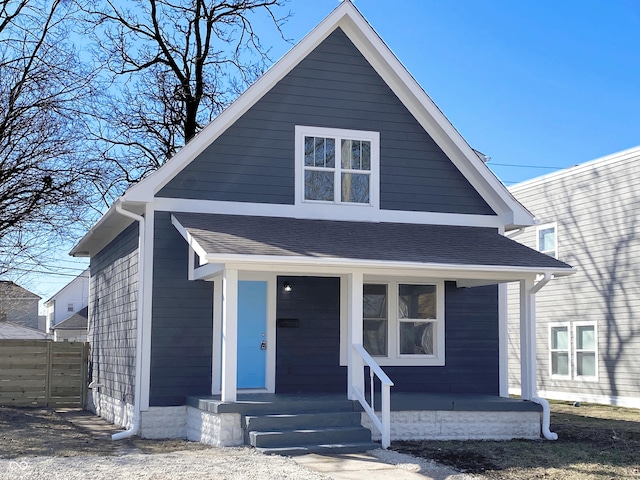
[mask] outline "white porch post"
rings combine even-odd
[[[238,300],[238,271],[234,269],[225,269],[222,276],[222,362],[221,385],[221,400],[228,402],[235,402],[237,397],[237,344]]]
[[[526,400],[530,400],[537,396],[536,363],[536,333],[535,302],[534,279],[526,279],[520,281],[520,340],[521,372],[521,397]]]
[[[353,348],[353,343],[362,344],[363,338],[363,276],[362,272],[354,272],[347,275],[348,293],[347,297],[348,323],[348,353],[347,357],[348,361],[348,389],[347,394],[349,399],[353,400],[357,399],[354,393],[354,388],[359,390],[364,396],[364,363],[360,355],[356,355]]]

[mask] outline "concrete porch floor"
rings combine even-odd
[[[391,392],[391,411],[456,411],[515,412],[542,412],[542,407],[535,403],[525,400],[478,394],[422,393]],[[329,406],[333,402],[343,402],[347,400],[345,394],[333,393],[287,393],[283,394],[263,393],[238,393],[236,402],[222,402],[220,395],[186,397],[186,402],[188,406],[215,413],[242,413],[259,410],[268,411],[306,403],[313,404],[322,403]],[[364,411],[358,401],[353,401],[353,411]],[[379,410],[380,395],[376,391],[375,398],[375,409]]]

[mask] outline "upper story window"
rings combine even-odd
[[[67,312],[74,312],[74,304],[72,303],[68,303],[67,310]]]
[[[553,257],[557,258],[557,228],[555,223],[553,224],[549,224],[538,226],[537,231],[537,250]]]
[[[375,132],[335,129],[316,127],[296,126],[296,167],[299,173],[297,177],[297,201],[316,204],[379,206],[379,133]]]

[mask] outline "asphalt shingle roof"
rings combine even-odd
[[[317,220],[271,217],[187,213],[173,213],[176,219],[208,254],[221,254],[328,258],[458,265],[534,267],[544,269],[572,269],[569,265],[499,234],[496,229],[478,227]]]

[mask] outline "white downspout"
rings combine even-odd
[[[139,222],[138,268],[138,288],[136,328],[136,342],[135,367],[133,417],[132,425],[128,430],[111,435],[113,440],[119,440],[133,436],[138,433],[140,425],[140,410],[141,388],[142,366],[143,330],[143,300],[142,296],[144,276],[144,265],[145,221],[144,217],[123,209],[120,198],[115,203],[115,210],[122,215]]]
[[[550,431],[550,407],[548,401],[535,395],[534,395],[529,399],[535,403],[541,405],[543,410],[541,424],[541,431],[545,439],[550,440],[558,440],[558,434]],[[547,272],[546,271],[543,278],[536,283],[532,288],[530,288],[528,293],[533,296],[553,279],[553,275]],[[537,392],[536,376],[534,375],[530,380],[533,385],[529,388],[531,392]],[[532,341],[536,341],[534,334]]]

